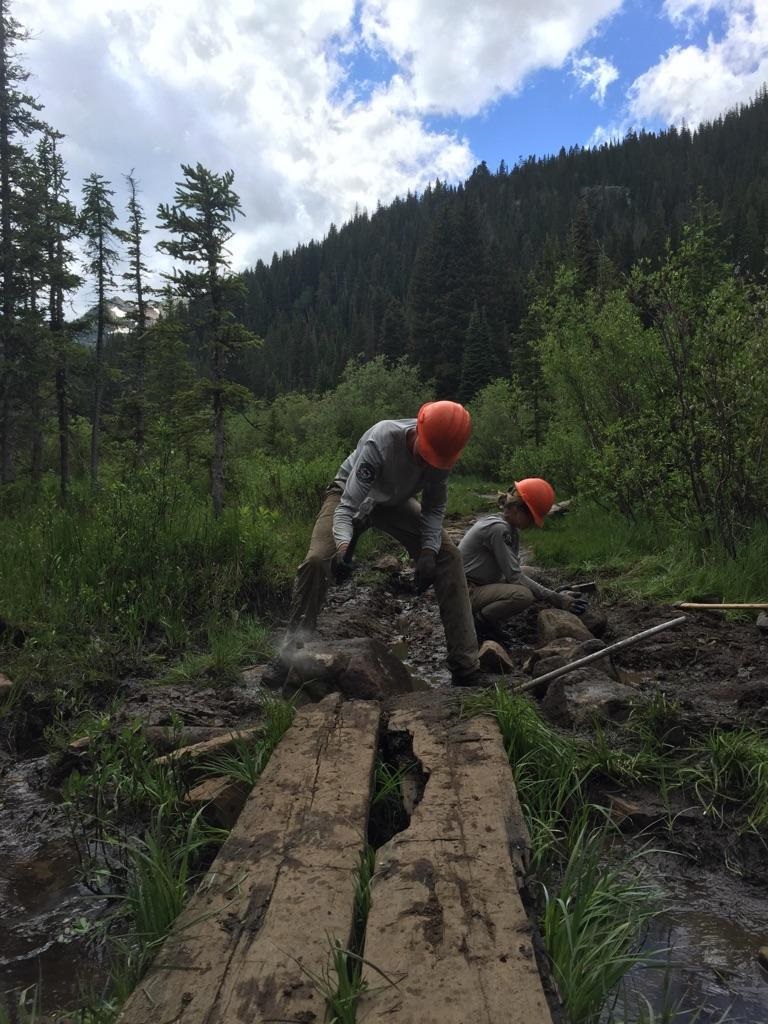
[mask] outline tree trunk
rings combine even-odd
[[[224,399],[222,389],[221,354],[220,346],[216,344],[213,355],[213,378],[214,382],[213,403],[213,449],[212,472],[212,498],[214,515],[218,518],[223,510],[224,500],[224,451],[225,447],[224,426]]]
[[[97,334],[96,338],[92,422],[90,461],[90,474],[92,491],[96,491],[98,487],[100,444],[100,421],[103,389],[102,378],[102,367],[105,314],[105,290],[104,271],[99,273],[98,292]]]
[[[56,384],[57,408],[60,464],[59,468],[60,486],[60,500],[62,504],[66,504],[68,498],[70,478],[69,435],[69,411],[67,399],[67,371],[66,364],[62,361],[57,368],[55,380]]]

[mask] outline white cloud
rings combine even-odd
[[[768,3],[764,0],[723,0],[716,4],[706,0],[690,3],[685,0],[667,0],[666,11],[674,22],[698,18],[703,20],[717,6],[725,19],[722,37],[717,39],[711,33],[704,45],[675,46],[666,53],[657,64],[634,81],[629,92],[629,120],[640,122],[659,119],[668,124],[686,122],[692,127],[752,98],[768,79]]]
[[[591,37],[599,23],[619,10],[622,0],[589,0],[575,5],[571,0],[512,0],[474,0],[470,4],[463,0],[362,0],[362,23],[364,35],[370,46],[383,50],[402,67],[413,106],[418,110],[472,116],[502,95],[517,92],[531,72],[543,68],[558,68]]]
[[[619,75],[618,69],[606,58],[600,58],[590,55],[572,59],[571,73],[577,80],[580,88],[592,88],[591,98],[601,104],[604,100],[608,86],[618,79]]]
[[[151,224],[157,203],[170,200],[183,163],[201,162],[215,171],[231,168],[247,219],[239,222],[234,254],[241,264],[325,234],[331,221],[341,224],[357,207],[374,208],[409,190],[420,190],[436,177],[456,181],[467,175],[475,162],[468,142],[454,131],[429,129],[424,118],[436,112],[473,116],[500,96],[518,90],[532,70],[560,66],[589,39],[601,21],[618,10],[622,0],[592,0],[576,5],[566,0],[362,0],[80,0],[14,0],[14,15],[36,35],[25,47],[24,61],[36,76],[32,83],[52,124],[67,135],[63,148],[77,195],[82,178],[95,169],[121,188],[121,174],[135,167]],[[354,80],[355,61],[373,53],[389,57],[378,66],[387,77],[371,86]]]

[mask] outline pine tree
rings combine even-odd
[[[122,276],[131,287],[135,300],[134,331],[132,346],[134,376],[129,386],[128,402],[130,415],[133,422],[133,437],[139,459],[144,448],[146,429],[146,404],[145,383],[147,359],[147,344],[149,336],[147,312],[147,295],[151,290],[145,282],[148,269],[143,260],[142,240],[146,233],[144,212],[138,198],[138,184],[132,171],[125,176],[129,191],[129,197],[127,206],[129,228],[121,235],[126,244],[129,268]]]
[[[102,404],[103,396],[103,356],[105,331],[107,319],[106,288],[114,284],[112,271],[119,258],[118,251],[112,247],[113,240],[119,240],[122,234],[116,224],[117,218],[111,199],[114,194],[107,181],[99,174],[93,172],[85,181],[83,187],[83,205],[81,211],[81,224],[87,258],[86,269],[95,281],[97,299],[96,312],[96,331],[90,463],[91,487],[96,490],[98,484]]]
[[[0,325],[0,484],[7,482],[12,475],[12,396],[15,374],[21,354],[22,343],[16,317],[24,302],[20,291],[19,246],[24,233],[24,225],[20,222],[18,205],[25,160],[24,140],[41,126],[35,114],[41,106],[30,96],[21,89],[30,75],[16,60],[17,45],[29,38],[29,33],[10,13],[10,0],[0,0],[0,280],[2,321]]]
[[[55,376],[56,407],[58,431],[60,501],[66,503],[70,482],[70,377],[69,366],[72,343],[66,329],[64,311],[65,294],[80,285],[80,278],[72,272],[73,255],[69,245],[78,232],[79,222],[76,210],[69,197],[66,171],[58,149],[58,143],[62,136],[49,128],[43,135],[37,147],[37,160],[43,184],[43,202],[42,213],[48,295],[47,317]]]
[[[233,236],[231,225],[241,210],[239,198],[231,187],[235,176],[231,170],[219,175],[198,164],[194,167],[182,164],[184,180],[177,183],[173,205],[160,204],[158,211],[159,225],[177,237],[158,243],[158,249],[191,268],[174,271],[171,277],[179,296],[187,300],[208,353],[210,384],[208,388],[212,409],[213,451],[211,470],[211,489],[214,514],[220,516],[224,503],[225,479],[225,413],[227,406],[251,398],[250,393],[225,378],[226,363],[235,351],[257,342],[257,338],[237,321],[230,309],[242,293],[242,280],[231,273],[227,244]]]
[[[481,312],[475,304],[467,330],[463,356],[461,381],[459,391],[459,399],[464,403],[468,402],[488,383],[502,374],[484,308]]]

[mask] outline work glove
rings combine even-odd
[[[425,591],[435,582],[436,574],[436,560],[437,556],[436,552],[430,549],[423,549],[420,553],[416,561],[415,572],[415,584],[417,593],[421,594]]]
[[[349,580],[353,573],[354,569],[354,562],[351,560],[347,561],[345,558],[346,548],[343,551],[338,553],[334,559],[333,568],[333,573],[336,583],[341,584]]]
[[[583,592],[577,591],[566,591],[559,594],[563,603],[559,606],[564,610],[566,610],[578,616],[582,616],[586,612],[588,605],[588,597]]]

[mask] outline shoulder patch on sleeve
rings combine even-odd
[[[368,484],[372,482],[376,475],[376,468],[371,462],[362,462],[357,467],[355,473],[356,477],[364,484]]]
[[[511,534],[509,531],[505,531],[503,535],[503,539],[505,544],[511,547],[513,546],[513,539]]]

